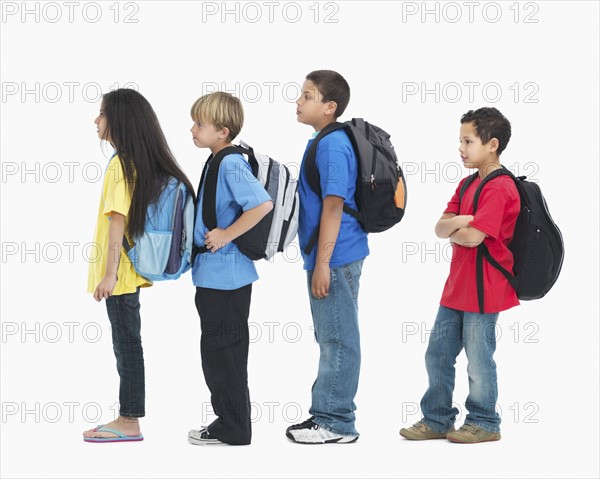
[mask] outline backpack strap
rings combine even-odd
[[[476,266],[476,278],[479,312],[484,315],[484,299],[485,293],[484,289],[483,266],[483,260],[484,258],[506,278],[513,288],[517,285],[514,275],[500,264],[493,258],[483,240],[477,247]],[[513,174],[503,166],[492,172],[486,176],[478,186],[475,192],[473,202],[473,214],[477,210],[479,198],[484,186],[490,181],[499,176],[509,176],[514,180],[516,180]],[[460,195],[461,199],[468,186],[474,181],[478,173],[474,173],[463,185]]]
[[[488,182],[499,176],[507,176],[511,177],[515,182],[516,180],[515,176],[508,169],[501,165],[501,168],[495,170],[490,173],[482,180],[477,189],[474,196],[473,205],[473,209],[474,213],[476,212],[480,195],[483,188]],[[477,173],[471,176],[478,175]]]
[[[334,131],[346,128],[346,124],[339,122],[334,122],[329,124],[321,130],[311,144],[306,153],[303,163],[303,169],[308,184],[310,188],[317,196],[320,201],[322,201],[322,190],[320,184],[320,178],[316,162],[316,157],[318,144],[322,138]],[[307,245],[304,249],[305,254],[310,254],[318,242],[320,228],[320,224],[318,224]],[[344,211],[358,218],[358,213],[344,205]]]
[[[204,166],[197,192],[197,205],[202,201],[202,220],[209,231],[217,227],[216,208],[216,197],[218,181],[218,174],[221,162],[228,155],[236,153],[248,155],[254,158],[253,153],[246,149],[238,146],[232,146],[221,149],[216,155],[210,155]],[[209,251],[205,245],[199,246],[193,244],[192,263],[193,263],[197,254],[202,254]],[[204,186],[202,197],[200,195],[203,184]],[[196,207],[195,218],[197,214],[197,206]]]
[[[248,162],[251,168],[253,176],[257,178],[258,176],[258,172],[259,168],[258,161],[256,158],[253,148],[249,145],[242,141],[240,141],[240,145],[236,146],[239,150],[245,150],[243,151],[237,151],[240,153],[248,156]]]
[[[467,178],[467,179],[463,184],[459,193],[459,214],[460,212],[460,203],[461,203],[465,193],[468,188],[475,180],[478,177],[479,173],[475,172]]]
[[[329,124],[319,132],[317,136],[314,139],[307,151],[304,160],[304,171],[307,182],[311,190],[321,199],[322,192],[320,184],[320,179],[318,170],[316,164],[316,156],[318,144],[322,138],[332,132],[346,127],[345,123],[335,122]]]
[[[200,194],[202,185],[204,182],[206,175],[212,156],[211,154],[205,163],[202,172],[200,180],[198,186],[196,194],[196,200],[194,214],[194,219],[197,219],[197,214],[198,206],[200,202]],[[198,246],[193,243],[192,248],[192,258],[191,262],[194,264],[196,256],[203,253],[207,252],[207,248],[204,246]]]
[[[122,245],[126,252],[128,253],[131,249],[132,247],[128,241],[125,235],[123,235]]]

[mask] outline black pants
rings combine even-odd
[[[221,290],[196,287],[195,303],[201,320],[201,352],[202,366],[206,383],[211,393],[211,403],[217,419],[207,427],[210,435],[228,444],[242,445],[251,443],[250,403],[247,376],[247,367],[249,344],[248,320],[251,298],[252,284],[234,290]]]

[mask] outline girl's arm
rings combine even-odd
[[[96,288],[93,296],[98,302],[111,296],[117,281],[117,272],[119,264],[123,237],[125,230],[125,216],[119,213],[112,211],[110,214],[109,236],[107,257],[106,272],[104,277]]]
[[[459,229],[468,227],[469,223],[474,219],[473,215],[456,215],[453,213],[444,213],[435,226],[435,234],[440,238],[448,238]]]
[[[245,233],[261,221],[273,208],[273,202],[269,200],[255,207],[244,212],[235,222],[225,229],[216,228],[210,231],[205,234],[205,245],[207,249],[214,253],[238,237]]]

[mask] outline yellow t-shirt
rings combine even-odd
[[[101,197],[98,212],[96,228],[94,238],[94,248],[89,249],[88,292],[93,293],[100,282],[106,274],[107,256],[110,252],[108,243],[111,212],[116,212],[125,216],[127,225],[127,217],[131,203],[131,192],[126,182],[118,155],[114,155],[111,159],[105,172]],[[137,286],[144,287],[151,286],[152,282],[141,276],[136,272],[124,249],[121,248],[120,260],[117,272],[117,282],[112,294],[118,295],[136,292]]]

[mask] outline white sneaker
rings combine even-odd
[[[188,440],[191,444],[198,445],[221,445],[225,444],[216,438],[211,436],[206,427],[202,427],[201,429],[197,430],[190,430],[188,434]]]
[[[343,435],[332,432],[325,429],[313,422],[314,417],[310,417],[309,419],[301,423],[288,427],[286,431],[286,436],[293,441],[302,444],[319,444],[336,443],[340,444],[353,443],[358,439],[359,435]]]

